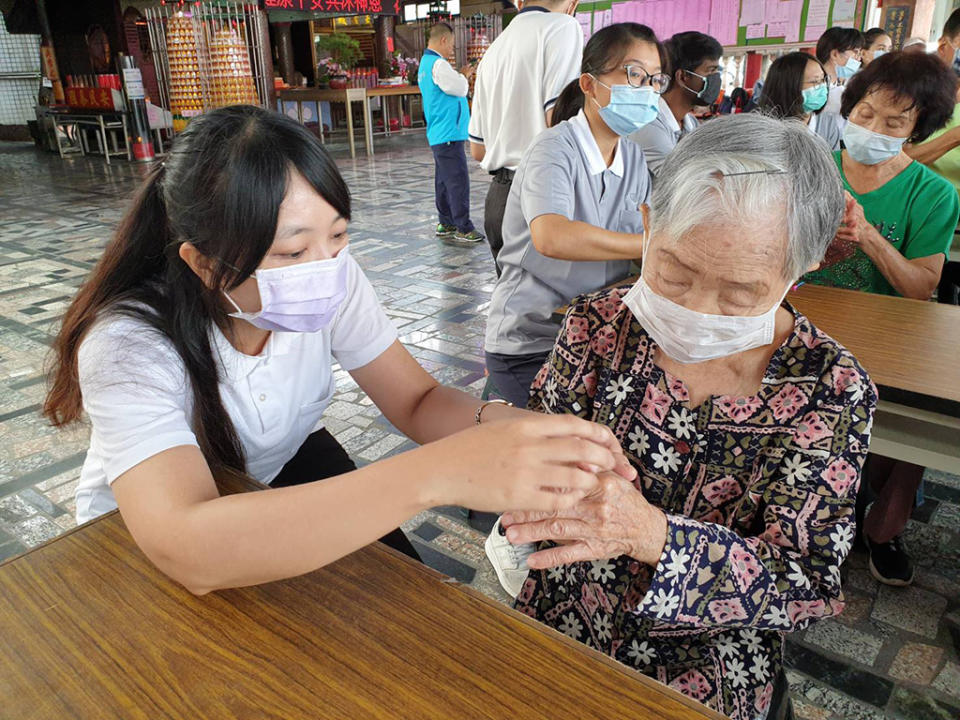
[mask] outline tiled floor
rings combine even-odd
[[[43,370],[51,335],[77,286],[97,258],[144,167],[124,162],[108,166],[96,158],[59,159],[24,145],[0,144],[0,561],[55,536],[73,526],[74,490],[88,440],[85,426],[56,432],[37,413],[45,390]],[[826,620],[792,638],[787,651],[798,714],[806,719],[960,718],[960,477],[930,472],[927,477],[925,502],[916,512],[907,533],[920,567],[915,587],[900,590],[881,587],[870,577],[863,552],[854,552],[845,568],[848,608],[838,620]],[[432,158],[420,134],[384,145],[373,159],[337,157],[356,201],[351,245],[410,350],[437,379],[479,394],[483,384],[482,336],[485,310],[494,277],[486,246],[459,250],[438,244],[432,237]],[[468,526],[457,508],[443,508],[415,517],[404,526],[428,563],[505,602],[483,555],[481,534]],[[411,447],[358,391],[345,373],[338,374],[338,393],[326,416],[326,424],[359,463],[366,463]],[[473,191],[474,220],[480,225],[487,178],[475,169]]]

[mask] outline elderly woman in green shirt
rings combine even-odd
[[[902,151],[905,142],[919,143],[945,124],[953,112],[956,87],[955,75],[936,55],[897,52],[878,57],[847,83],[840,112],[849,119],[843,138],[845,149],[834,154],[848,195],[844,222],[821,268],[805,277],[810,282],[928,301],[939,281],[960,212],[960,201],[951,183]],[[865,463],[861,492],[872,491],[874,500],[860,527],[870,554],[870,571],[878,581],[899,587],[912,583],[914,567],[902,537],[925,468],[870,453]]]
[[[834,154],[848,194],[844,222],[822,268],[806,276],[807,282],[927,300],[936,288],[960,213],[960,200],[949,182],[902,151],[905,142],[919,143],[945,124],[954,110],[956,77],[935,55],[896,52],[879,57],[847,83],[840,113],[849,119],[843,135],[845,149]]]

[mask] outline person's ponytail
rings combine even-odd
[[[136,194],[128,211],[91,274],[81,287],[65,314],[60,331],[51,347],[54,357],[50,388],[43,407],[43,412],[53,425],[59,427],[79,419],[82,409],[78,372],[78,356],[80,344],[102,311],[119,300],[130,297],[150,279],[161,276],[166,266],[165,248],[170,244],[168,221],[162,195],[163,165],[157,164]]]
[[[550,126],[552,127],[577,115],[584,106],[585,97],[580,87],[580,80],[579,77],[570,82],[562,91],[553,107]]]

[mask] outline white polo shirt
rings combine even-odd
[[[354,259],[348,256],[348,293],[331,325],[316,333],[272,332],[259,356],[244,355],[234,348],[218,328],[211,329],[212,346],[218,363],[220,396],[245,452],[248,473],[261,482],[270,483],[313,431],[322,426],[321,417],[336,389],[331,369],[335,359],[345,371],[362,367],[376,358],[396,340],[398,334],[378,302],[374,290]],[[79,375],[84,408],[92,423],[91,440],[76,493],[77,522],[82,523],[117,507],[109,484],[129,469],[164,450],[183,445],[198,446],[193,425],[193,395],[183,362],[168,339],[141,321],[113,314],[98,322],[83,341],[79,351]]]
[[[539,6],[532,6],[520,12],[487,50],[477,69],[469,131],[470,141],[485,145],[485,155],[481,165],[484,170],[493,172],[503,168],[516,170],[524,153],[536,136],[546,129],[545,113],[551,108],[566,85],[579,76],[583,49],[583,32],[578,22],[571,16],[547,11]]]

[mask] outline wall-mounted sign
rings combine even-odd
[[[330,14],[345,14],[399,15],[401,11],[401,0],[264,0],[264,4],[268,13],[272,15],[279,13],[306,13],[311,15]]]
[[[912,7],[908,6],[890,6],[884,8],[883,28],[886,33],[891,39],[893,48],[897,50],[901,49],[905,40],[909,37],[910,32],[911,14]]]

